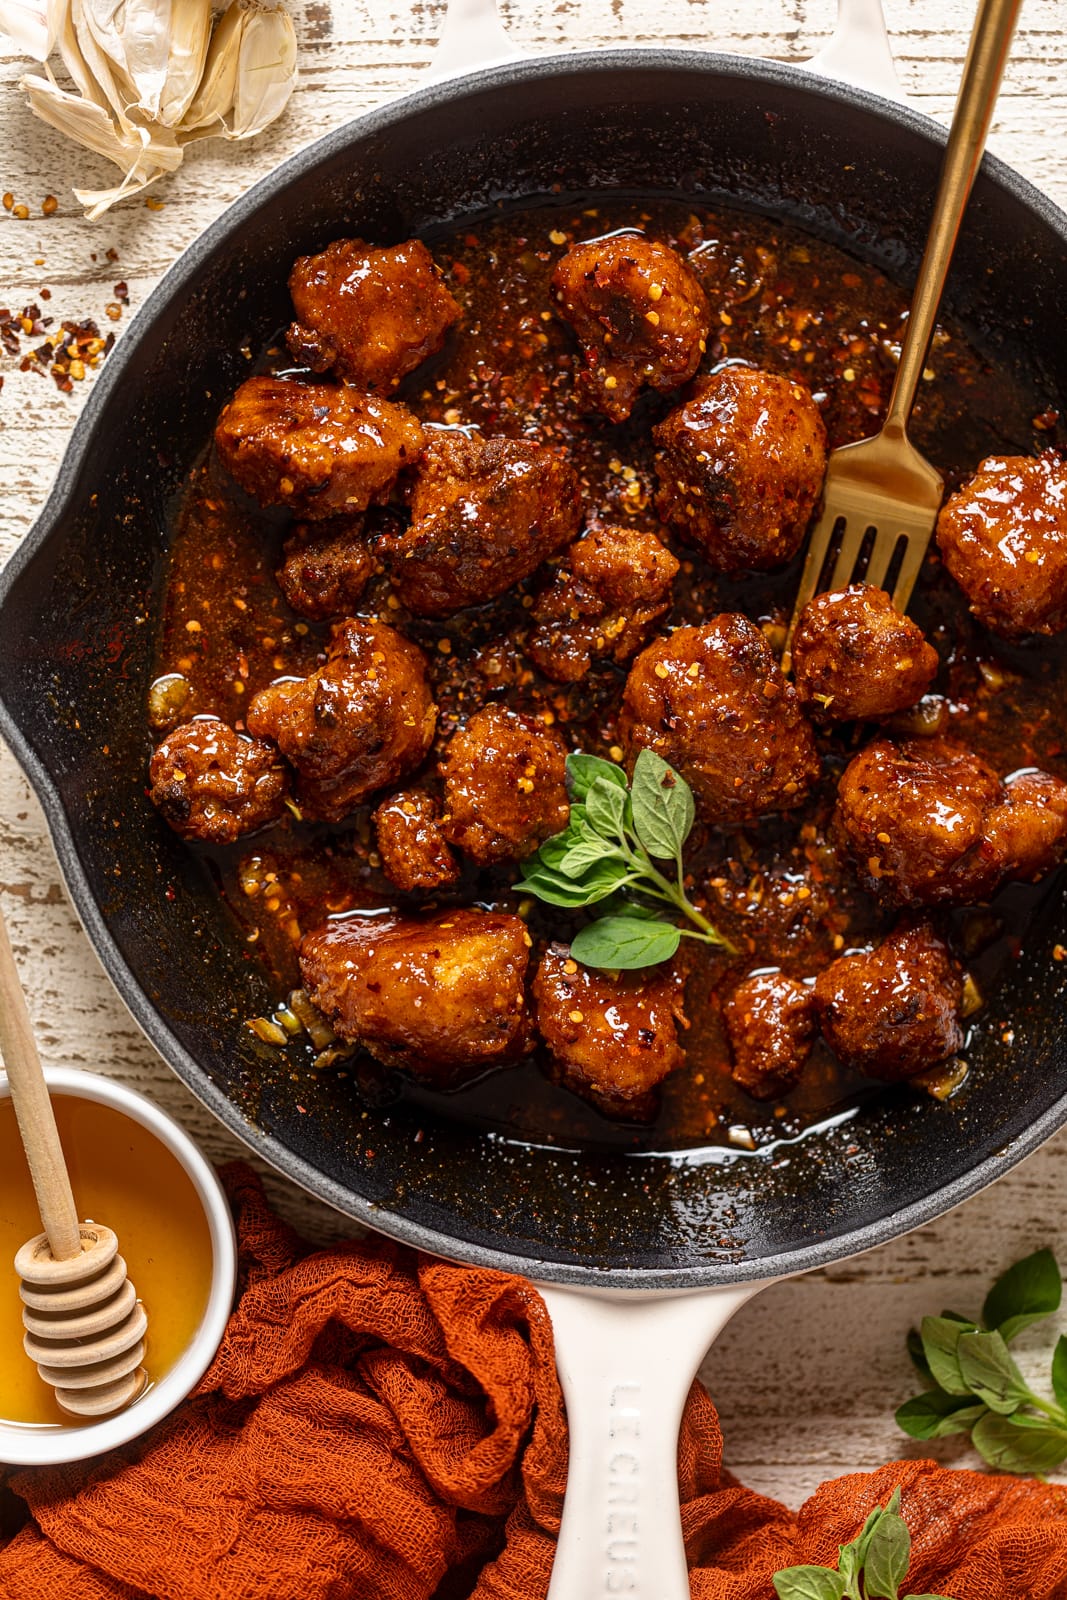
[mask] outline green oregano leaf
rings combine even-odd
[[[900,1585],[906,1576],[910,1558],[911,1539],[906,1524],[897,1511],[886,1510],[872,1531],[863,1564],[863,1582],[868,1600],[897,1600]]]
[[[625,828],[626,802],[627,798],[626,789],[620,787],[599,775],[588,790],[586,798],[586,814],[591,825],[600,835],[616,843]]]
[[[1026,1327],[1054,1313],[1060,1307],[1062,1295],[1062,1278],[1056,1261],[1050,1249],[1042,1249],[1017,1262],[997,1279],[985,1300],[982,1317],[987,1328],[999,1331],[1005,1341],[1009,1341]]]
[[[858,1536],[853,1543],[858,1568],[862,1568],[871,1539],[885,1511],[896,1511],[899,1507],[900,1499],[898,1488],[885,1509],[877,1506],[868,1514]]]
[[[556,865],[556,870],[564,876],[571,879],[579,879],[592,866],[613,854],[611,842],[594,837],[580,840],[568,848]]]
[[[901,1493],[898,1485],[886,1506],[872,1509],[855,1540],[839,1547],[837,1570],[811,1565],[787,1568],[774,1575],[773,1582],[779,1600],[873,1600],[896,1600],[907,1572],[911,1548],[910,1534],[900,1513]],[[949,1596],[913,1595],[904,1600],[949,1600]]]
[[[782,1570],[775,1574],[772,1580],[778,1600],[844,1600],[845,1584],[839,1573],[825,1567],[811,1566],[798,1566]]]
[[[923,1348],[932,1378],[947,1393],[958,1396],[969,1395],[971,1391],[960,1370],[957,1349],[960,1338],[965,1333],[978,1331],[976,1324],[960,1322],[951,1317],[928,1317],[923,1318],[920,1329]]]
[[[965,1332],[961,1334],[956,1347],[956,1357],[960,1374],[970,1393],[982,1401],[994,1412],[1008,1414],[1025,1404],[1030,1397],[1028,1388],[1000,1332]]]
[[[857,1544],[855,1542],[839,1546],[838,1565],[838,1572],[844,1584],[845,1600],[863,1600],[859,1585],[862,1562],[858,1553]]]
[[[986,1411],[985,1405],[968,1397],[950,1395],[939,1389],[934,1389],[913,1398],[898,1408],[895,1415],[898,1426],[910,1437],[921,1440],[948,1436],[969,1431]]]
[[[554,870],[572,847],[580,841],[583,835],[581,829],[575,826],[573,819],[568,829],[544,842],[538,851],[524,863],[523,872],[531,872],[542,866]]]
[[[1060,1335],[1054,1350],[1051,1366],[1051,1379],[1055,1398],[1061,1408],[1067,1409],[1067,1337]]]
[[[566,759],[566,777],[569,790],[576,801],[584,801],[595,781],[601,779],[624,790],[628,787],[625,771],[618,765],[599,757],[583,753],[572,753]]]
[[[657,964],[671,958],[677,950],[681,937],[680,929],[674,924],[624,916],[602,918],[589,924],[576,935],[571,945],[571,953],[578,960],[589,967],[627,970],[633,970]]]
[[[975,1426],[972,1432],[972,1442],[984,1460],[996,1470],[1024,1474],[1043,1474],[1055,1470],[1067,1457],[1067,1430],[1043,1419],[998,1415],[990,1411]]]
[[[629,878],[629,870],[626,863],[613,856],[591,864],[577,879],[571,879],[555,869],[536,866],[519,881],[518,887],[551,905],[576,909],[595,903],[620,889]]]
[[[638,754],[631,788],[634,826],[638,839],[652,857],[672,860],[679,855],[693,825],[695,814],[695,805],[689,785],[660,756],[645,748]]]
[[[571,947],[575,958],[593,967],[629,970],[657,964],[676,954],[682,934],[721,948],[732,949],[686,893],[681,852],[696,815],[692,793],[682,777],[656,754],[643,750],[636,760],[632,787],[622,766],[579,752],[567,758],[567,781],[572,800],[567,828],[543,843],[525,862],[515,888],[563,911],[590,910],[593,922],[576,936]],[[685,918],[692,926],[681,928],[674,919]],[[660,870],[653,858],[672,863]]]

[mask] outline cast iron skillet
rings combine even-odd
[[[291,259],[346,231],[395,240],[512,198],[611,185],[739,203],[793,219],[907,280],[916,262],[943,141],[926,119],[788,68],[689,52],[608,53],[514,64],[424,89],[317,142],[252,189],[190,248],[151,296],[101,370],[44,512],[0,580],[0,726],[42,799],[71,894],[109,974],[154,1045],[227,1126],[295,1180],[358,1219],[415,1244],[551,1279],[666,1288],[739,1281],[829,1261],[924,1221],[974,1191],[1049,1135],[1067,1115],[1060,1005],[1067,974],[1048,952],[1067,932],[1061,894],[1055,889],[998,1013],[1009,1011],[1017,1034],[1010,1058],[983,1028],[970,1055],[974,1069],[965,1099],[943,1106],[888,1095],[839,1128],[790,1148],[788,1166],[762,1156],[623,1157],[511,1146],[451,1122],[367,1109],[335,1085],[252,1075],[238,1045],[240,1019],[264,1010],[271,995],[205,875],[146,802],[144,709],[152,646],[154,593],[171,502],[222,401],[245,373],[242,354],[289,318],[286,277]],[[1036,373],[1050,398],[1067,391],[1067,346],[1062,338],[1067,220],[1012,172],[989,160],[975,192],[950,285],[949,310],[992,355]]]
[[[425,1249],[567,1285],[666,1292],[745,1284],[799,1271],[866,1249],[937,1215],[983,1186],[1049,1136],[1067,1117],[1062,1007],[1067,971],[1049,952],[1067,933],[1062,887],[1052,883],[1023,957],[968,1051],[973,1073],[962,1097],[945,1106],[888,1092],[841,1125],[771,1154],[617,1155],[521,1146],[421,1112],[367,1109],[326,1076],[320,1084],[250,1068],[237,1046],[241,1018],[264,1011],[272,997],[203,872],[146,801],[144,708],[152,645],[154,596],[172,500],[221,403],[245,374],[242,352],[289,319],[286,277],[292,259],[348,232],[392,242],[515,199],[612,187],[750,207],[797,222],[909,283],[917,263],[944,139],[933,122],[864,93],[812,80],[803,70],[688,51],[612,51],[508,64],[425,88],[318,141],[253,188],[190,248],[149,298],[100,373],[43,514],[0,580],[0,725],[43,802],[67,883],[93,944],[134,1016],[174,1070],[232,1131],[297,1182],[361,1222]],[[1022,368],[1050,399],[1067,391],[1065,217],[1015,174],[988,158],[974,193],[946,304],[981,351]],[[996,1019],[1009,1013],[1016,1036],[1010,1055],[1000,1046]]]

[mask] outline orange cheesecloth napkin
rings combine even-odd
[[[241,1258],[240,1296],[218,1355],[196,1394],[134,1446],[84,1464],[0,1473],[0,1595],[5,1600],[473,1600],[542,1600],[546,1596],[566,1479],[567,1433],[547,1311],[531,1284],[492,1271],[452,1265],[373,1238],[313,1251],[270,1211],[255,1175],[238,1164],[225,1173],[237,1218]],[[722,1438],[711,1398],[694,1383],[678,1450],[684,1526],[694,1600],[774,1600],[773,1573],[799,1563],[836,1564],[837,1550],[899,1483],[913,1543],[907,1588],[967,1600],[1067,1600],[1067,1492],[1039,1482],[942,1468],[929,1461],[905,1461],[826,1483],[797,1513],[736,1483],[722,1468]]]

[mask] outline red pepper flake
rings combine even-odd
[[[14,198],[13,194],[9,192],[5,192],[2,197],[2,202],[4,209],[10,212],[13,208],[14,204]]]
[[[112,247],[109,247],[106,252],[106,260],[113,263],[119,259],[118,251]],[[96,259],[95,254],[93,259]]]
[[[58,210],[59,203],[56,197],[48,194],[42,204],[42,215],[49,216],[53,214]]]
[[[114,284],[113,289],[114,298],[122,304],[129,305],[129,293],[127,283],[123,280]]]

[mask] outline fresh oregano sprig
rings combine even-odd
[[[1031,1391],[1007,1346],[1024,1329],[1058,1311],[1062,1296],[1062,1279],[1055,1257],[1045,1248],[1016,1263],[998,1279],[985,1299],[980,1323],[951,1311],[923,1318],[920,1329],[909,1332],[906,1348],[928,1387],[896,1411],[898,1425],[911,1437],[923,1440],[970,1432],[972,1444],[988,1464],[1004,1472],[1039,1474],[1050,1472],[1067,1460],[1067,1337],[1059,1336],[1051,1362],[1052,1400]]]
[[[784,1569],[774,1575],[773,1581],[778,1600],[897,1600],[910,1563],[911,1536],[900,1513],[901,1492],[898,1486],[885,1507],[874,1508],[856,1539],[840,1547],[837,1568],[805,1565]],[[907,1594],[902,1600],[951,1600],[945,1596]]]
[[[647,749],[637,756],[631,783],[619,765],[581,752],[567,758],[567,779],[572,801],[567,829],[547,840],[525,864],[517,887],[549,904],[570,909],[589,909],[593,919],[572,940],[572,956],[589,967],[632,970],[664,962],[675,954],[684,936],[730,950],[729,944],[689,899],[684,888],[683,849],[694,823],[695,805],[689,785],[665,760]],[[681,914],[692,926],[682,926],[668,917]]]

